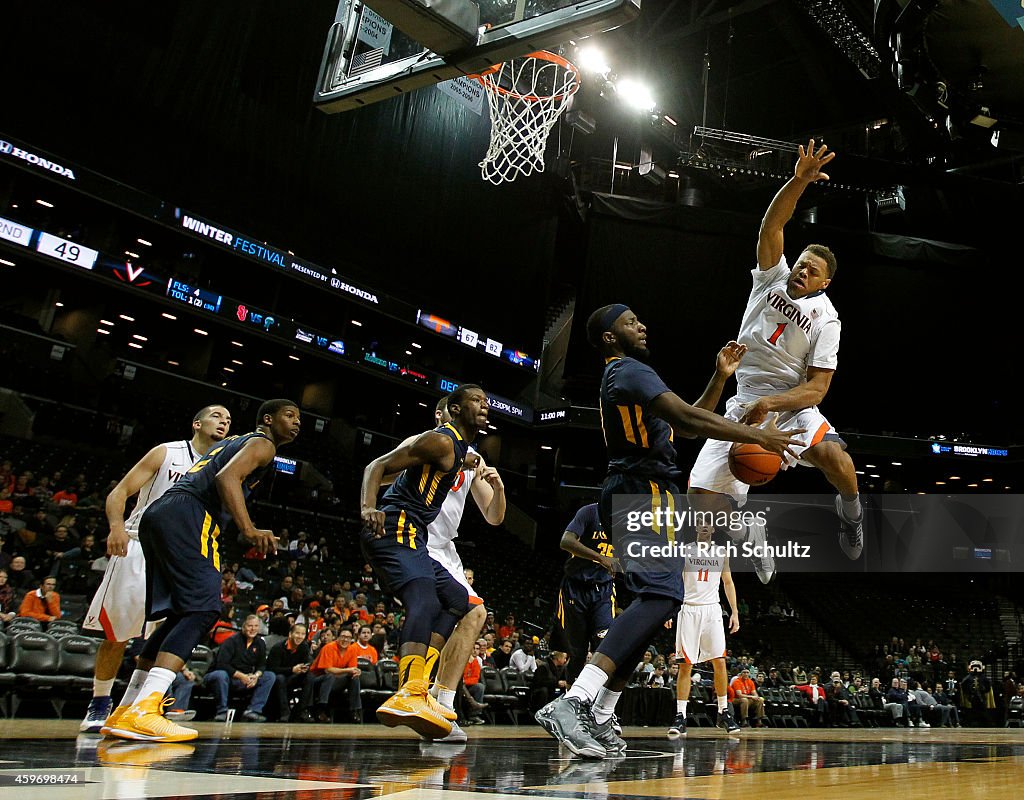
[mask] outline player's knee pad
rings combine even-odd
[[[191,658],[192,652],[196,645],[200,643],[220,616],[217,611],[208,610],[182,614],[168,631],[165,636],[163,643],[158,649],[162,652],[171,653],[186,662]],[[168,626],[166,621],[161,629]]]
[[[442,610],[437,594],[434,581],[430,579],[415,579],[405,584],[397,594],[407,612],[406,620],[402,628],[401,643],[416,643],[429,644],[432,629]]]

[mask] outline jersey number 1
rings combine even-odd
[[[697,580],[700,582],[706,582],[709,580],[709,576],[710,570],[699,570]]]
[[[789,323],[779,323],[777,328],[775,331],[767,341],[772,345],[776,345],[778,340]]]

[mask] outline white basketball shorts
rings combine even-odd
[[[93,598],[83,625],[87,629],[103,631],[108,641],[124,642],[141,635],[145,621],[146,585],[145,560],[141,544],[134,538],[129,538],[127,555],[110,557],[102,581]]]
[[[725,633],[721,603],[702,605],[682,605],[676,619],[676,658],[691,664],[697,664],[716,658],[724,657],[726,653]]]
[[[729,468],[728,455],[733,442],[709,439],[704,444],[691,470],[688,486],[729,495],[738,501],[744,502],[750,486],[735,478]],[[780,412],[775,422],[780,430],[804,429],[804,433],[797,435],[800,445],[790,448],[799,456],[803,451],[830,437],[838,440],[838,436],[824,415],[814,407],[798,411]],[[727,403],[725,417],[737,422],[743,414],[747,402],[751,402],[757,398],[742,399],[733,396]],[[798,464],[810,466],[808,462],[794,459],[787,455],[782,464],[783,470]]]
[[[463,564],[453,541],[448,541],[442,546],[437,548],[428,546],[428,552],[431,558],[443,566],[455,580],[467,590],[471,605],[478,605],[484,603],[481,597],[475,592],[466,579]]]

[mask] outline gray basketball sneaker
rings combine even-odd
[[[626,741],[616,734],[614,728],[613,718],[610,718],[603,723],[596,723],[591,732],[594,739],[600,743],[605,749],[607,755],[616,755],[622,753],[627,749],[627,745]]]
[[[604,759],[607,752],[605,746],[596,740],[591,731],[596,725],[591,711],[590,704],[573,697],[568,697],[563,695],[544,706],[535,715],[536,721],[574,754],[585,758]]]

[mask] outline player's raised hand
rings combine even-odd
[[[794,171],[795,177],[812,182],[823,180],[829,180],[829,175],[821,171],[822,167],[834,159],[836,155],[834,152],[828,152],[827,146],[823,144],[815,150],[815,139],[810,139],[805,151],[804,145],[799,145],[799,156]]]
[[[731,340],[718,352],[716,359],[716,372],[723,377],[727,378],[734,374],[743,356],[747,351],[747,346],[743,345]]]
[[[782,456],[786,454],[795,459],[800,458],[791,448],[802,444],[797,437],[807,429],[798,429],[783,431],[776,426],[777,414],[762,427],[758,429],[762,435],[759,443],[764,449]]]
[[[276,553],[278,540],[270,530],[262,529],[254,529],[250,532],[244,533],[247,539],[261,554]]]
[[[385,513],[373,507],[364,507],[361,512],[361,517],[364,528],[372,533],[375,538],[381,538],[385,532]]]

